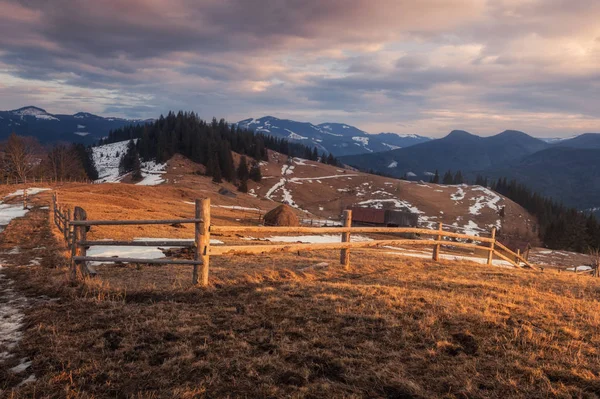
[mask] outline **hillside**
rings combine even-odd
[[[211,257],[209,288],[192,287],[189,265],[106,264],[97,266],[97,277],[68,281],[68,249],[51,222],[49,191],[30,196],[31,211],[9,223],[1,238],[0,251],[7,255],[0,269],[0,304],[6,315],[0,324],[3,365],[0,371],[0,388],[12,398],[60,397],[112,397],[117,393],[126,397],[186,398],[203,397],[358,397],[415,398],[594,397],[600,389],[596,339],[599,279],[572,273],[489,267],[455,259],[432,262],[431,255],[389,248],[367,250],[353,249],[350,268],[339,267],[340,251],[305,251],[247,256]],[[168,180],[183,175],[185,183],[166,183],[151,187],[122,184],[70,184],[53,186],[65,206],[83,205],[90,219],[150,219],[192,217],[194,208],[189,200],[208,195],[215,201],[213,225],[250,223],[240,208],[232,209],[221,201],[234,199],[218,195],[209,179],[193,175],[193,164],[182,158],[169,160]],[[87,236],[90,240],[127,239],[134,237],[193,237],[193,226],[148,225],[140,226],[93,226]],[[243,243],[252,237],[215,236],[215,245],[232,240]],[[297,160],[291,176],[314,167]],[[262,202],[273,206],[271,201],[240,195],[238,200]],[[132,247],[120,247],[120,254],[131,253]],[[18,199],[4,196],[5,201],[18,205]]]
[[[302,144],[315,147],[320,151],[331,153],[336,156],[381,152],[393,149],[407,147],[431,140],[430,138],[413,134],[400,135],[392,133],[369,134],[353,126],[341,123],[324,123],[317,125],[310,123],[276,118],[269,115],[258,119],[251,118],[237,122],[240,127],[286,139],[292,142],[298,142]]]
[[[600,207],[600,149],[590,148],[565,147],[561,145],[532,154],[511,165],[496,168],[488,171],[489,175],[496,177],[505,176],[516,179],[520,182],[559,201],[582,210]]]
[[[381,153],[341,157],[341,161],[363,170],[372,170],[398,177],[408,174],[418,179],[428,180],[433,172],[437,169],[440,173],[450,170],[456,171],[460,169],[464,173],[481,171],[516,160],[540,150],[549,147],[549,144],[518,131],[507,131],[491,137],[480,137],[464,131],[453,131],[442,139],[434,140],[407,148],[398,149]]]
[[[234,205],[266,211],[274,207],[276,202],[284,202],[296,208],[301,216],[306,219],[338,221],[342,210],[349,206],[354,206],[406,210],[419,214],[419,221],[423,226],[434,227],[440,222],[474,234],[488,233],[492,226],[508,232],[520,231],[524,236],[533,230],[535,222],[522,208],[511,201],[483,187],[462,185],[458,186],[448,186],[405,181],[373,175],[297,158],[291,158],[269,150],[269,162],[260,162],[263,178],[260,183],[249,182],[249,194],[236,193],[235,199],[216,194],[222,186],[235,193],[236,187],[229,183],[213,184],[210,178],[196,174],[206,168],[178,155],[163,165],[146,165],[144,172],[145,179],[141,184],[166,182],[180,188],[194,190],[200,188],[217,196],[216,204]],[[112,181],[116,182],[122,179],[118,174],[119,157],[113,155],[120,151],[122,156],[126,141],[93,148],[101,178],[100,182]],[[501,207],[505,207],[505,217],[499,217]],[[236,165],[240,159],[239,155],[234,154]],[[97,154],[106,154],[102,158]]]
[[[586,133],[581,135],[571,138],[559,141],[554,143],[554,147],[566,147],[586,149],[600,149],[600,133]]]
[[[88,144],[93,144],[103,137],[108,135],[109,131],[131,124],[145,123],[141,120],[131,120],[119,118],[106,118],[84,112],[80,112],[73,115],[51,114],[40,108],[31,106],[9,111],[0,111],[0,140],[6,139],[12,132],[19,135],[36,137],[41,143],[68,142],[78,142]]]
[[[444,138],[416,145],[407,149],[399,149],[376,154],[369,154],[341,157],[341,161],[362,170],[371,170],[396,177],[407,174],[410,179],[428,181],[437,168],[441,176],[446,170],[461,171],[472,182],[478,174],[493,179],[504,177],[517,180],[542,194],[563,202],[569,206],[584,210],[600,207],[600,183],[597,178],[600,165],[600,134],[590,133],[567,139],[554,141],[549,143],[518,131],[507,131],[491,137],[479,137],[463,131],[454,131]]]

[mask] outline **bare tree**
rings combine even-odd
[[[35,139],[28,137],[21,137],[13,133],[3,147],[2,162],[2,168],[6,176],[19,179],[21,181],[26,182],[28,176],[33,169],[39,162],[39,157],[35,156],[39,149],[39,144]]]
[[[44,162],[45,169],[50,172],[53,179],[57,180],[72,178],[83,178],[85,175],[81,161],[74,149],[63,144],[60,144],[49,150],[46,162]]]

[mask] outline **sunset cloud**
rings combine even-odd
[[[47,108],[51,113],[84,111],[133,117],[154,117],[171,109],[195,110],[203,117],[225,117],[231,121],[268,114],[317,122],[334,120],[354,124],[370,132],[390,131],[441,136],[453,129],[465,129],[484,135],[510,128],[545,136],[563,136],[590,131],[600,131],[600,24],[600,5],[597,1],[569,0],[423,0],[419,1],[381,0],[253,0],[177,0],[19,1],[0,1],[0,110],[32,104]]]

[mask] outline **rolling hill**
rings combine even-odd
[[[403,148],[376,154],[371,154],[341,157],[341,161],[363,170],[372,170],[398,177],[408,174],[418,179],[427,179],[437,169],[441,173],[447,170],[460,170],[464,173],[481,171],[516,160],[540,150],[548,148],[549,144],[517,131],[506,131],[492,137],[480,137],[464,131],[455,130],[444,138],[415,145],[409,148]]]
[[[432,172],[437,169],[441,174],[448,170],[461,170],[465,176],[473,180],[477,173],[491,178],[506,177],[524,183],[543,194],[582,210],[600,207],[600,182],[597,178],[600,167],[600,134],[590,133],[571,138],[550,143],[530,136],[522,132],[508,130],[492,137],[479,137],[463,131],[454,131],[444,138],[416,145],[407,149],[399,149],[376,154],[368,154],[342,157],[340,161],[363,170],[372,170],[392,176],[399,177],[408,174],[413,180],[429,180]]]
[[[101,138],[107,135],[109,131],[127,125],[146,122],[141,120],[131,120],[111,117],[107,118],[84,112],[80,112],[73,115],[57,114],[50,114],[44,109],[33,106],[29,106],[9,111],[0,111],[0,141],[5,139],[13,132],[19,135],[36,137],[41,143],[68,142],[79,142],[87,144],[95,143]]]
[[[430,141],[430,138],[413,134],[402,135],[390,133],[369,134],[353,126],[340,123],[324,123],[317,125],[310,123],[276,118],[272,116],[266,116],[258,119],[251,118],[237,122],[240,127],[282,138],[314,147],[322,151],[338,156],[371,153],[379,152],[408,147],[420,143]]]

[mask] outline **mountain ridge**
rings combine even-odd
[[[257,119],[249,118],[236,122],[240,127],[301,143],[315,147],[320,151],[330,153],[336,156],[361,154],[366,153],[373,153],[411,146],[423,142],[432,140],[431,138],[414,134],[399,135],[394,133],[386,133],[370,134],[354,126],[348,124],[335,122],[326,122],[315,125],[309,122],[302,122],[289,119],[282,119],[271,116],[265,116]]]
[[[7,111],[0,111],[0,140],[5,140],[10,134],[15,133],[19,135],[36,137],[43,144],[58,142],[75,142],[87,144],[96,143],[99,139],[108,135],[109,131],[131,124],[145,123],[151,120],[128,119],[113,117],[104,117],[86,112],[78,112],[74,114],[53,114],[40,107],[30,105]]]

